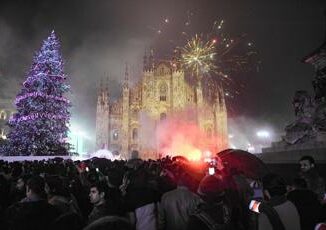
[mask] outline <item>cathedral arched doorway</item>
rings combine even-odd
[[[114,130],[112,135],[113,139],[113,140],[117,141],[119,138],[119,134],[118,130]]]
[[[212,132],[212,128],[210,127],[209,126],[206,130],[206,134],[208,138],[212,138],[213,134]]]
[[[136,128],[135,127],[132,131],[132,138],[133,140],[137,140],[138,138],[138,129]]]
[[[165,120],[167,116],[166,113],[161,113],[160,116],[160,121],[164,121]]]

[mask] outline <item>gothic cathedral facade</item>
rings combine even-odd
[[[192,84],[187,81],[184,71],[167,61],[159,61],[154,63],[152,55],[148,58],[144,56],[144,68],[141,80],[134,86],[130,87],[127,66],[124,81],[122,88],[122,96],[116,101],[111,101],[109,95],[108,86],[101,86],[98,93],[96,117],[96,147],[99,149],[105,146],[112,152],[117,151],[126,159],[130,158],[131,151],[138,150],[141,158],[158,158],[158,151],[157,146],[149,146],[145,143],[147,137],[142,130],[148,126],[148,122],[144,122],[144,117],[150,118],[155,124],[149,128],[154,130],[156,125],[163,120],[182,111],[192,108],[195,112],[196,122],[200,129],[207,133],[207,138],[216,138],[214,149],[221,150],[228,147],[227,119],[227,112],[225,102],[223,89],[217,86],[213,92],[209,92],[200,84]]]

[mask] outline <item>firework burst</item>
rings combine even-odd
[[[216,68],[215,63],[216,48],[215,45],[216,41],[214,40],[208,41],[204,41],[196,34],[192,39],[188,41],[186,45],[181,49],[181,57],[180,61],[182,66],[189,70],[193,73],[195,73],[198,79],[205,73],[211,71]]]
[[[235,37],[226,32],[225,27],[226,22],[223,19],[214,21],[212,27],[206,32],[197,30],[192,26],[195,16],[193,12],[187,11],[187,16],[184,22],[178,25],[173,18],[163,18],[159,26],[151,28],[153,30],[158,41],[164,42],[168,41],[169,45],[166,44],[164,50],[168,47],[174,48],[174,52],[171,63],[174,68],[186,70],[188,75],[198,82],[202,80],[202,85],[206,88],[205,93],[210,94],[219,87],[223,87],[226,98],[231,99],[242,93],[245,86],[245,78],[239,78],[249,73],[258,72],[261,63],[257,54],[255,45],[246,34],[241,34]],[[178,28],[177,33],[174,29]]]
[[[244,85],[242,84],[240,79],[232,80],[241,73],[249,72],[258,67],[259,62],[253,59],[257,58],[257,53],[254,48],[254,44],[250,41],[249,42],[245,33],[237,37],[230,37],[224,30],[224,20],[214,22],[210,32],[205,34],[190,36],[186,32],[182,32],[183,37],[186,38],[185,46],[177,47],[178,58],[175,58],[181,67],[186,70],[192,75],[195,76],[197,81],[204,79],[204,85],[208,90],[206,91],[213,91],[220,86],[225,89],[225,96],[231,98],[239,94]]]

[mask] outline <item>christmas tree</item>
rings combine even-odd
[[[69,150],[69,145],[67,142],[67,135],[70,116],[69,108],[70,106],[70,101],[64,97],[64,94],[70,91],[70,86],[65,83],[66,77],[63,70],[64,64],[60,52],[60,43],[54,31],[53,30],[49,37],[44,41],[40,50],[34,57],[32,65],[27,75],[27,79],[23,84],[23,88],[17,96],[15,102],[17,112],[13,115],[9,121],[10,131],[8,135],[8,143],[5,154],[10,155],[67,155]]]

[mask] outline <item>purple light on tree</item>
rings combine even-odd
[[[10,130],[8,137],[8,143],[5,154],[8,155],[67,155],[69,150],[69,144],[63,140],[67,140],[67,134],[69,127],[70,114],[69,109],[70,105],[70,101],[64,97],[65,93],[69,92],[70,86],[65,83],[66,76],[63,71],[64,67],[63,61],[60,52],[60,43],[54,31],[53,30],[49,37],[44,41],[40,50],[34,57],[32,65],[27,75],[26,79],[20,92],[16,97],[15,104],[17,108],[17,112],[12,116],[9,122]]]
[[[22,96],[17,96],[15,101],[16,107],[20,102],[21,100],[31,97],[36,97],[40,96],[38,97],[48,98],[52,98],[58,100],[67,101],[69,104],[69,100],[67,100],[67,99],[63,97],[59,97],[38,92],[34,92],[32,93],[28,93]]]

